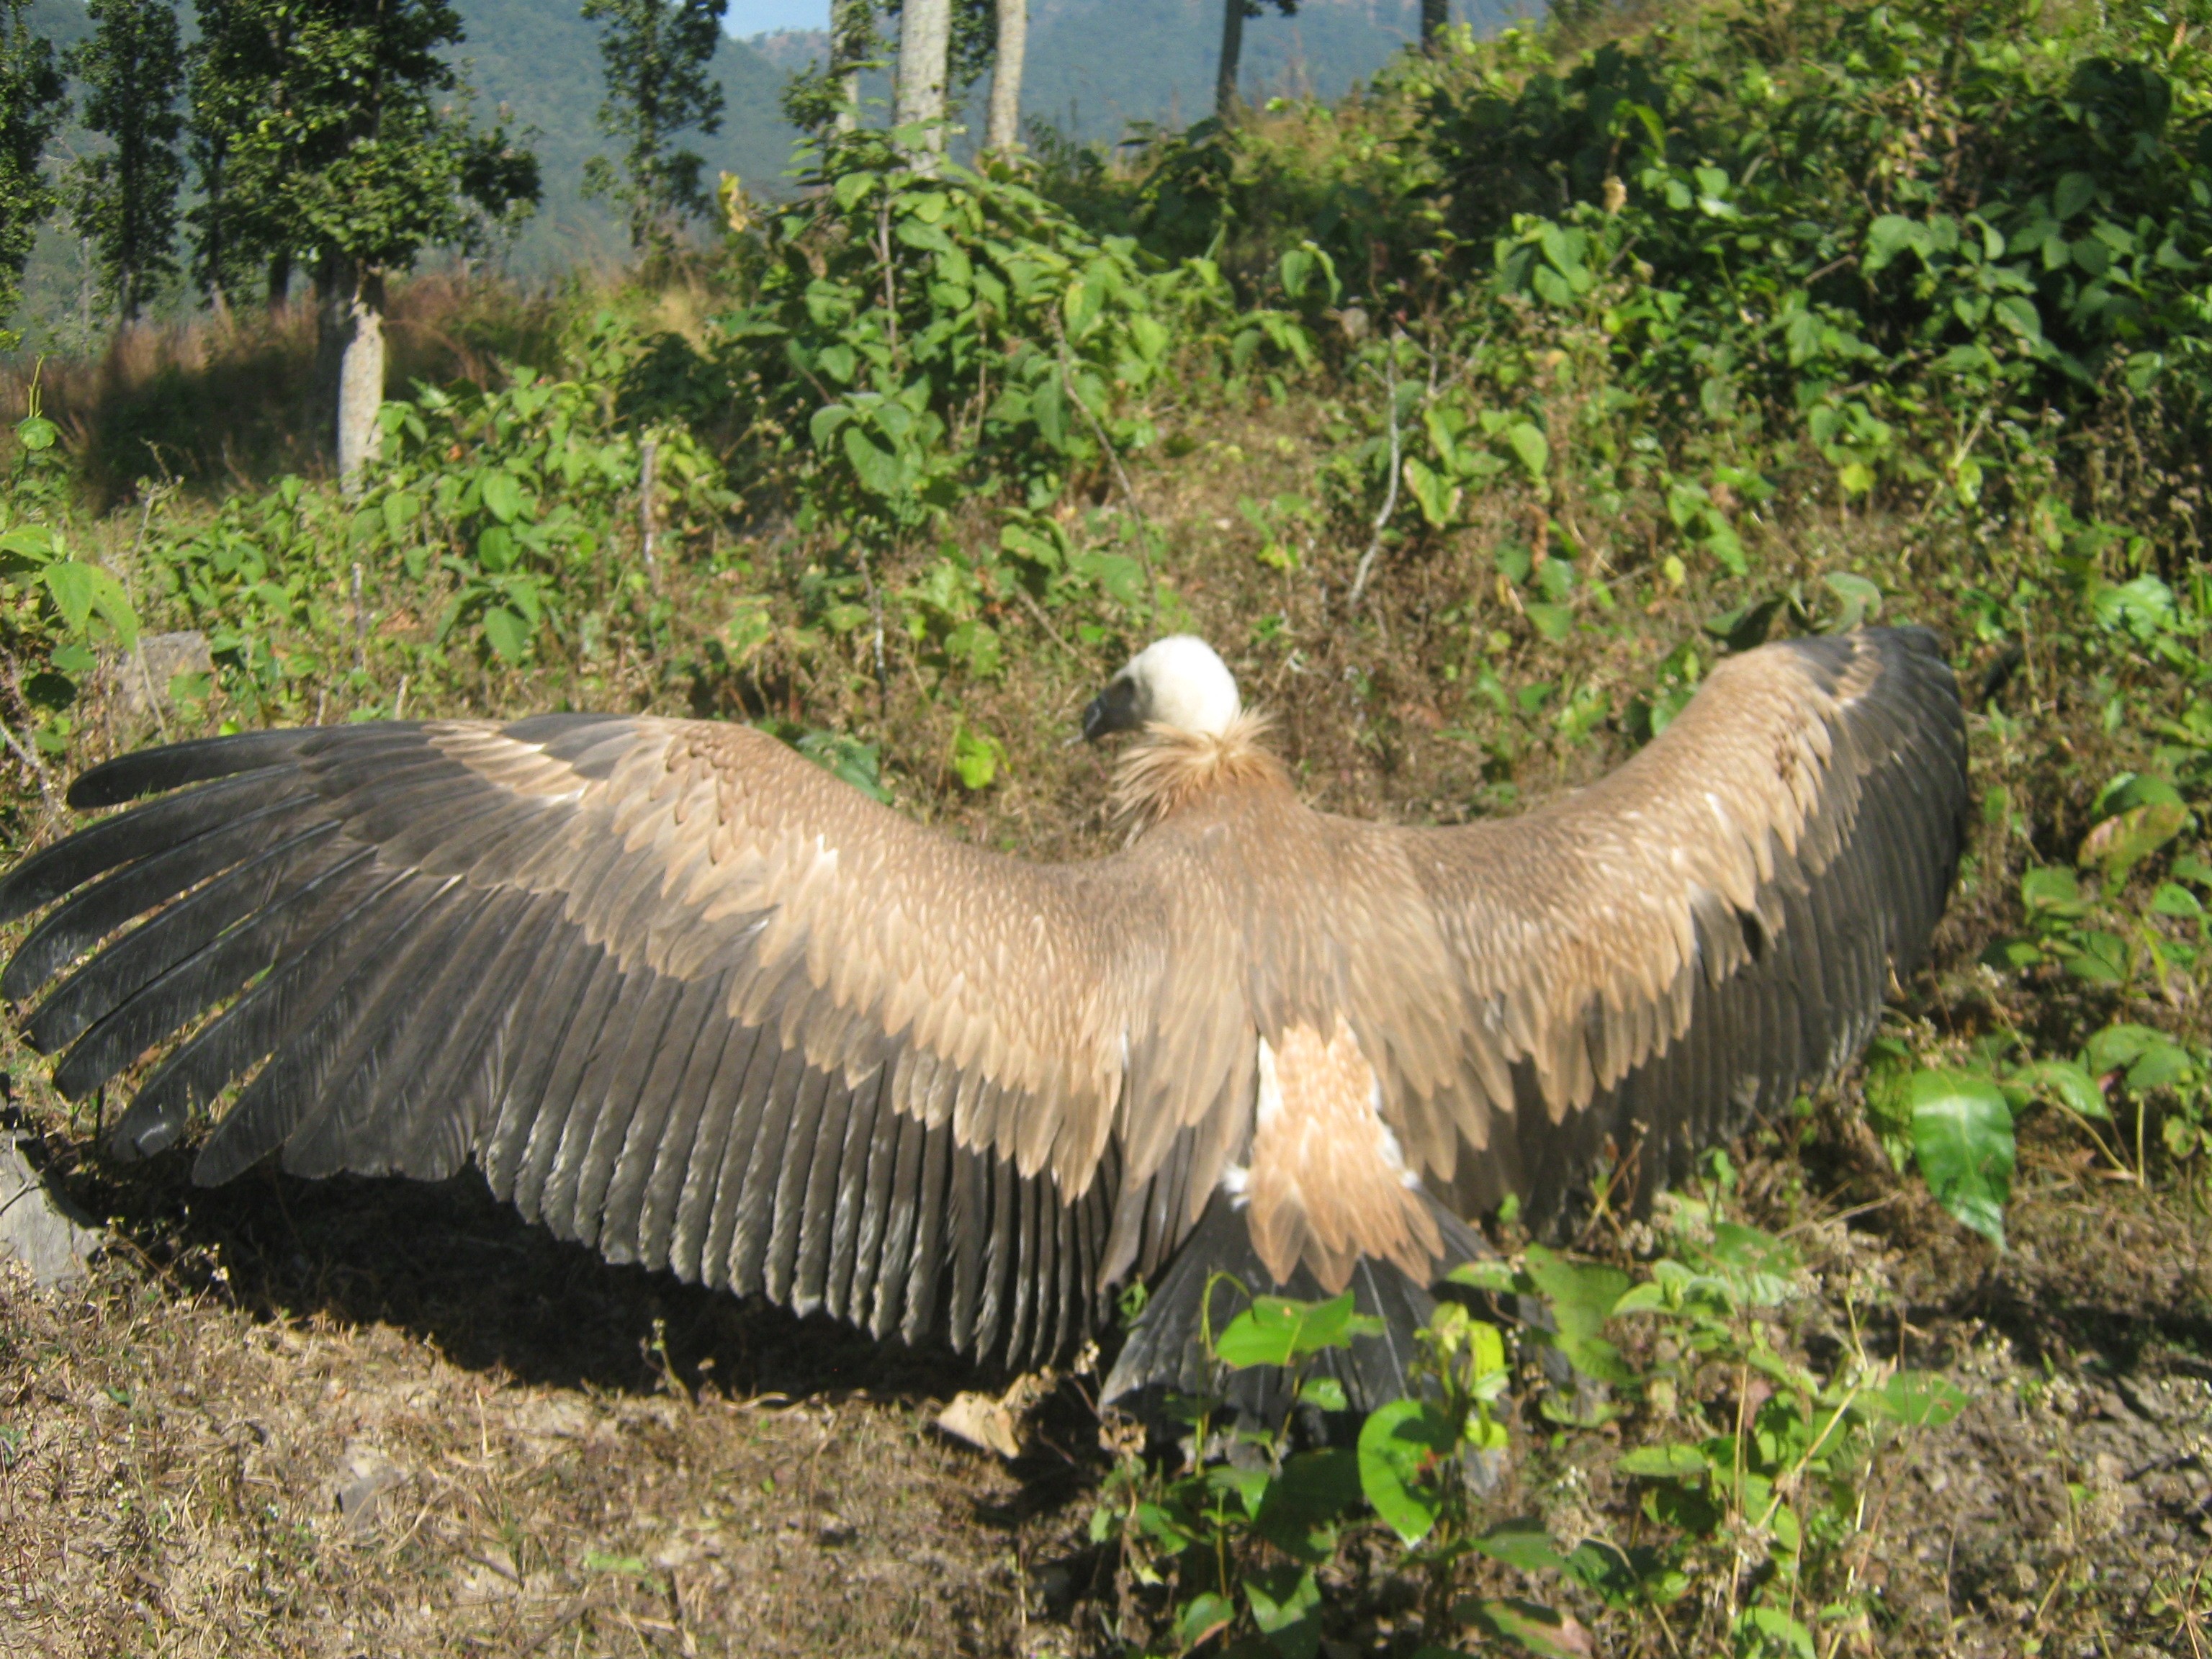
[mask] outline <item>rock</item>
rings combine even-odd
[[[131,716],[151,720],[158,711],[173,708],[171,684],[176,675],[194,672],[212,675],[214,667],[209,638],[197,629],[142,635],[136,647],[111,664],[119,703]]]
[[[404,1472],[375,1449],[355,1445],[347,1450],[334,1497],[348,1534],[361,1534],[374,1523],[383,1495],[408,1480]]]
[[[11,1256],[23,1263],[39,1288],[50,1288],[82,1282],[86,1276],[88,1257],[103,1243],[103,1233],[55,1193],[24,1158],[17,1136],[0,1137],[0,1259]]]

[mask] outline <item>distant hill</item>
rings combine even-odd
[[[536,131],[531,142],[540,159],[545,189],[544,204],[514,251],[514,263],[526,270],[546,270],[627,258],[628,241],[611,213],[580,195],[584,161],[605,146],[594,121],[604,92],[598,49],[599,27],[581,18],[576,0],[453,0],[465,21],[467,38],[459,54],[487,106],[505,105],[519,124]],[[685,144],[703,157],[708,183],[725,169],[761,184],[781,179],[797,134],[781,120],[776,98],[787,75],[742,42],[725,38],[713,65],[725,93],[726,110],[719,135],[690,135]]]

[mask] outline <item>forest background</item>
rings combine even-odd
[[[838,61],[781,93],[809,147],[782,190],[706,169],[720,35],[707,9],[603,0],[599,198],[631,245],[628,267],[523,283],[489,258],[546,188],[526,133],[446,81],[459,19],[436,5],[392,9],[404,31],[301,3],[188,40],[141,0],[102,0],[131,28],[77,60],[85,167],[54,167],[61,67],[9,11],[0,191],[16,231],[80,208],[105,321],[86,349],[0,365],[0,744],[10,848],[58,835],[69,775],[140,741],[276,724],[589,706],[744,718],[949,834],[1052,857],[1107,846],[1100,763],[1063,741],[1085,699],[1146,638],[1189,628],[1219,645],[1319,805],[1419,823],[1500,813],[1597,775],[1660,732],[1717,659],[1773,636],[1910,619],[1942,635],[1969,701],[1976,815],[1950,921],[1864,1060],[1657,1200],[1601,1182],[1565,1237],[1487,1218],[1506,1261],[1434,1334],[1430,1392],[1322,1443],[1208,1412],[1152,1446],[1097,1418],[1084,1368],[1014,1389],[1000,1461],[933,1426],[968,1371],[594,1261],[502,1216],[471,1177],[435,1188],[258,1178],[198,1194],[172,1160],[107,1162],[96,1101],[64,1102],[13,1047],[11,1123],[33,1166],[107,1231],[89,1277],[58,1292],[0,1279],[0,1632],[31,1651],[1357,1653],[2200,1653],[2206,1644],[2212,1506],[2212,1111],[2204,482],[2212,313],[2212,15],[2183,5],[1798,0],[1575,7],[1486,37],[1447,21],[1340,98],[1283,94],[1109,147],[1037,125],[950,153],[925,93],[999,51],[1004,13],[944,9],[938,70],[901,76],[896,112],[840,102],[906,43],[854,13]],[[1348,1333],[1342,1308],[1274,1309],[1221,1334],[1222,1363],[1302,1362]],[[169,241],[122,175],[174,178]],[[170,52],[190,100],[125,96]],[[300,64],[371,64],[374,107]]]

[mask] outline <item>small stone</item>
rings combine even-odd
[[[60,1198],[29,1164],[21,1151],[19,1137],[0,1138],[0,1260],[12,1256],[27,1267],[34,1284],[44,1290],[82,1282],[87,1275],[87,1259],[103,1242],[103,1233]]]
[[[405,1483],[407,1476],[402,1469],[373,1449],[349,1448],[343,1462],[335,1496],[347,1532],[356,1535],[365,1532],[374,1523],[384,1494]]]
[[[114,684],[125,712],[141,720],[153,720],[157,711],[174,708],[171,683],[178,675],[188,673],[212,674],[214,667],[210,641],[205,634],[194,629],[142,635],[135,649],[115,659],[112,665]]]

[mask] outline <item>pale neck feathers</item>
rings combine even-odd
[[[1262,744],[1273,720],[1263,711],[1243,711],[1218,734],[1187,731],[1155,724],[1148,726],[1117,763],[1109,803],[1113,817],[1134,834],[1159,823],[1203,793],[1225,787],[1273,783],[1289,788],[1289,775],[1281,761]]]

